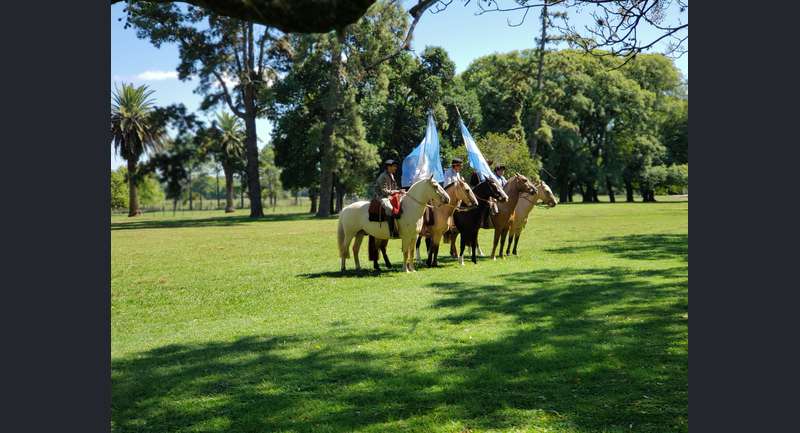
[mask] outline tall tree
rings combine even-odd
[[[251,21],[244,21],[217,15],[195,6],[180,7],[171,3],[135,2],[128,5],[128,24],[136,28],[138,37],[148,39],[156,48],[165,43],[178,43],[180,55],[180,63],[177,69],[179,78],[185,80],[195,77],[200,81],[197,90],[205,96],[200,108],[205,110],[225,103],[232,113],[244,121],[248,187],[250,202],[250,217],[263,217],[260,191],[256,119],[263,115],[264,107],[258,95],[266,91],[278,75],[273,65],[275,60],[289,54],[286,50],[287,46],[281,34],[270,27],[257,26]]]
[[[244,147],[245,133],[240,119],[229,113],[224,111],[217,114],[215,123],[207,134],[205,145],[208,150],[220,164],[223,169],[225,180],[226,204],[225,209],[226,213],[234,212],[233,183],[233,174],[244,169]]]
[[[145,85],[139,86],[124,83],[120,86],[115,87],[111,108],[110,123],[111,140],[115,149],[121,157],[127,161],[129,192],[129,218],[140,214],[137,190],[138,175],[137,166],[139,159],[148,151],[157,149],[162,140],[163,129],[152,117],[154,102],[152,98],[153,91]]]

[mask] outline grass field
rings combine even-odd
[[[243,211],[224,217],[218,212],[196,212],[176,216],[112,217],[112,430],[118,432],[588,432],[680,432],[688,430],[688,201],[650,204],[574,204],[536,210],[520,243],[520,256],[462,266],[446,257],[438,269],[421,268],[414,274],[400,273],[399,241],[389,242],[395,272],[350,271],[340,276],[335,243],[335,219],[321,220],[302,214],[274,214],[252,222]],[[481,230],[481,244],[488,250],[491,231]]]

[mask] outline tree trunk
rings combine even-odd
[[[543,63],[545,50],[545,46],[547,41],[547,35],[546,37],[548,15],[547,6],[547,2],[544,2],[541,13],[541,34],[539,44],[537,75],[536,94],[538,95],[542,92],[543,72]],[[542,112],[541,107],[537,107],[534,122],[534,129],[529,150],[532,158],[536,156],[538,140],[536,132],[539,129],[541,125]]]
[[[320,206],[317,213],[318,217],[330,217],[333,180],[334,161],[333,136],[340,97],[339,92],[341,73],[341,45],[344,39],[344,30],[339,29],[336,33],[336,42],[331,45],[331,68],[329,78],[329,88],[325,99],[323,119],[324,123],[321,147]]]
[[[244,207],[244,201],[243,203],[245,187],[244,178],[245,176],[242,174],[240,174],[240,208],[243,209]]]
[[[331,183],[330,196],[330,214],[335,214],[335,204],[336,192],[335,194],[336,188],[336,177],[334,173],[333,178]]]
[[[609,199],[610,203],[615,203],[615,194],[612,183],[611,183],[610,179],[606,178],[606,186],[608,191]]]
[[[571,201],[567,198],[569,197],[570,186],[568,181],[565,176],[559,179],[559,202],[564,203]]]
[[[234,189],[233,178],[233,171],[229,168],[225,168],[224,173],[225,177],[226,199],[225,213],[231,213],[235,211],[234,202],[234,194],[233,187]]]
[[[127,161],[129,190],[129,217],[137,216],[141,214],[138,201],[138,192],[136,182],[137,161],[134,159],[130,159]]]
[[[335,213],[340,213],[343,206],[343,201],[345,193],[343,185],[341,183],[337,182],[336,189],[336,200]]]
[[[590,189],[588,183],[585,187],[581,186],[579,186],[579,191],[581,195],[583,204],[584,203],[591,203],[592,201],[592,193]]]
[[[317,195],[313,194],[309,194],[310,204],[310,208],[309,213],[314,214],[317,212]]]
[[[187,171],[188,185],[188,191],[189,211],[193,210],[192,191],[192,182],[191,173],[191,169],[190,167]]]
[[[634,194],[632,182],[631,180],[626,178],[624,181],[625,185],[626,195],[626,202],[634,202]]]
[[[259,178],[258,148],[257,146],[256,123],[255,109],[254,106],[249,109],[245,119],[246,135],[247,172],[248,194],[250,201],[250,218],[262,217],[264,215],[261,198],[261,190]],[[252,102],[246,105],[254,105]],[[252,93],[251,89],[248,93]]]
[[[217,167],[216,174],[216,194],[217,208],[221,207],[220,206],[220,193],[219,195],[220,190],[219,185],[220,187],[219,180],[219,171]]]

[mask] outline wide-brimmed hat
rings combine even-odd
[[[494,168],[495,170],[500,169],[504,169],[506,168],[505,164],[501,163],[497,163]]]
[[[451,165],[459,164],[463,164],[463,160],[459,158],[453,158],[451,161]]]
[[[386,166],[393,165],[398,165],[398,164],[395,160],[391,159],[388,159],[384,161],[384,165]]]

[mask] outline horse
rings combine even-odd
[[[496,260],[496,250],[500,240],[500,245],[499,257],[503,259],[503,251],[507,233],[506,226],[517,205],[520,193],[526,192],[533,195],[537,195],[537,190],[534,184],[523,175],[516,173],[505,185],[504,190],[509,197],[507,201],[498,204],[498,213],[491,216],[494,228],[494,233],[493,246],[491,256],[492,260]]]
[[[546,204],[551,208],[556,206],[558,201],[549,186],[544,181],[540,180],[535,183],[538,191],[537,194],[532,196],[526,193],[520,194],[518,203],[505,229],[509,233],[508,244],[506,250],[508,256],[513,244],[513,255],[517,255],[517,247],[520,235],[526,225],[530,213],[537,203],[541,201]]]
[[[443,235],[449,228],[450,220],[456,209],[462,203],[469,207],[477,205],[478,200],[467,182],[463,180],[459,179],[447,186],[445,190],[450,197],[451,203],[443,204],[432,209],[434,223],[431,225],[424,224],[421,232],[416,241],[416,255],[417,261],[420,261],[420,241],[424,237],[426,241],[426,248],[428,253],[428,257],[426,261],[427,266],[432,267],[438,266],[438,252],[441,239]]]
[[[455,230],[448,231],[446,241],[449,240],[451,244],[451,252],[455,250],[455,243],[459,233],[461,234],[460,254],[458,256],[460,265],[464,266],[464,250],[467,245],[471,246],[472,260],[473,263],[477,263],[476,254],[478,232],[481,227],[483,216],[487,214],[494,201],[503,201],[508,200],[508,196],[496,181],[491,179],[482,182],[472,189],[477,199],[478,205],[473,208],[464,210],[458,209],[453,215],[453,221],[455,225]]]
[[[415,272],[414,265],[414,243],[422,224],[421,218],[426,205],[431,200],[437,205],[450,202],[450,197],[432,176],[414,183],[400,201],[401,215],[395,220],[402,242],[402,248],[404,260],[404,271],[409,272]],[[339,216],[337,228],[337,238],[341,263],[341,272],[345,271],[346,260],[349,256],[349,246],[354,237],[353,252],[356,270],[361,269],[358,254],[363,236],[367,234],[379,239],[390,239],[388,223],[369,221],[368,209],[370,201],[357,201],[342,209]]]

